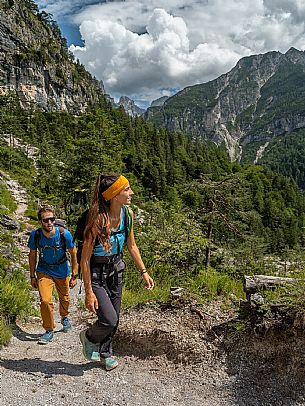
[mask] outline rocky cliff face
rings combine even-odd
[[[162,106],[168,98],[168,96],[163,96],[157,99],[152,101],[150,107],[155,107]]]
[[[45,111],[62,110],[77,114],[86,110],[88,106],[97,102],[100,96],[104,93],[103,84],[92,77],[81,64],[73,62],[73,58],[67,48],[65,39],[61,35],[57,25],[48,14],[39,11],[35,3],[30,0],[2,0],[0,4],[0,94],[5,94],[12,91],[17,94],[23,107],[28,107],[35,104]]]
[[[231,71],[210,82],[204,84],[188,87],[167,100],[162,107],[150,107],[146,113],[146,118],[152,121],[158,126],[165,126],[172,131],[180,130],[194,137],[202,138],[219,144],[224,143],[232,160],[240,158],[248,144],[258,140],[261,145],[272,138],[305,126],[305,75],[304,71],[305,63],[305,53],[292,48],[285,55],[278,52],[270,52],[241,59]]]
[[[123,107],[127,114],[128,114],[133,117],[139,116],[143,114],[145,111],[146,110],[142,109],[135,104],[135,102],[126,96],[121,96],[119,101],[118,104],[118,105]]]

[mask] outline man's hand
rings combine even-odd
[[[72,289],[76,286],[77,282],[77,278],[75,276],[71,276],[69,282],[69,287]]]
[[[31,286],[35,289],[39,288],[38,287],[38,284],[36,276],[31,276]]]

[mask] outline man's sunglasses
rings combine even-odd
[[[49,218],[42,219],[42,222],[46,224],[50,221],[52,222],[50,223],[54,223],[55,221],[55,217],[47,217]]]

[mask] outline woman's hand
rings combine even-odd
[[[146,272],[142,274],[143,278],[144,279],[146,283],[144,287],[144,288],[148,290],[152,290],[154,287],[154,282],[152,278],[151,278],[147,272]]]
[[[86,308],[90,311],[94,313],[96,313],[96,311],[98,308],[98,301],[94,293],[93,292],[91,293],[86,294]]]

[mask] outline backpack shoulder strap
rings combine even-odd
[[[42,245],[41,247],[40,240],[40,228],[37,228],[35,231],[34,238],[34,242],[36,246],[37,249],[41,249]]]
[[[125,244],[130,234],[132,226],[132,217],[131,215],[128,207],[124,205],[123,207],[124,213],[124,224],[125,240]]]
[[[58,226],[58,227],[60,234],[61,244],[64,251],[66,251],[67,247],[66,249],[66,241],[65,232],[65,228],[61,226]]]

